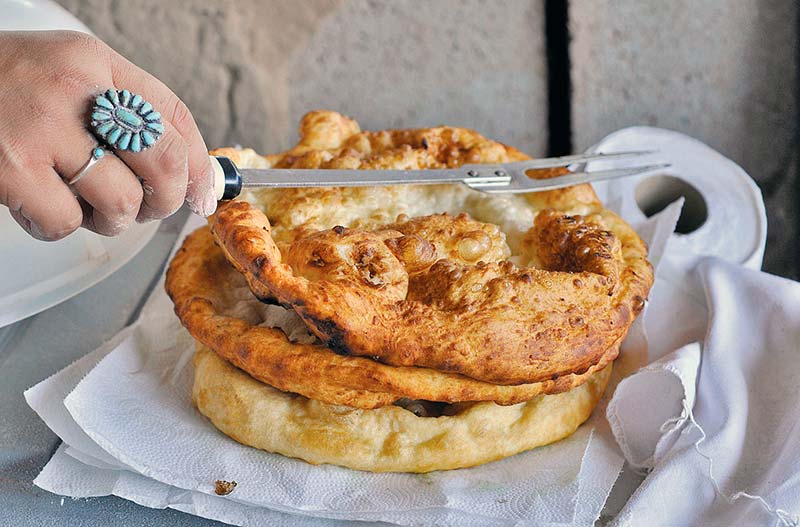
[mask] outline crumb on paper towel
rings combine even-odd
[[[234,490],[238,483],[235,481],[215,480],[215,494],[223,496],[230,494]]]

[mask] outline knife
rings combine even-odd
[[[531,192],[556,189],[594,181],[636,175],[668,167],[664,163],[589,172],[569,172],[563,175],[545,179],[536,179],[530,173],[540,170],[562,167],[583,163],[640,156],[653,153],[651,150],[630,152],[598,153],[547,158],[500,164],[470,164],[451,169],[426,169],[416,170],[400,169],[378,170],[342,169],[301,169],[287,168],[245,169],[237,167],[231,159],[223,156],[211,156],[215,177],[215,190],[218,200],[229,200],[238,196],[244,188],[298,188],[321,187],[349,187],[387,185],[461,183],[480,191],[494,193],[508,192],[513,193]]]

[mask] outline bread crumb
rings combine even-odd
[[[238,483],[235,481],[215,480],[215,494],[223,496],[230,494],[234,490]]]

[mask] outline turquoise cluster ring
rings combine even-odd
[[[111,88],[95,98],[91,114],[91,126],[93,133],[110,147],[119,151],[140,152],[152,146],[164,132],[164,127],[161,121],[161,114],[140,96],[124,89],[118,90]]]

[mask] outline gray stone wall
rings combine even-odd
[[[768,205],[769,235],[764,269],[799,279],[798,210],[796,160],[796,145],[793,134],[796,124],[796,89],[797,3],[793,0],[676,0],[669,2],[632,0],[570,0],[574,146],[580,150],[613,130],[639,123],[677,130],[698,138],[739,163],[759,183]]]
[[[785,167],[795,118],[793,92],[794,83],[795,5],[794,0],[721,0],[713,1],[677,0],[669,2],[638,1],[572,0],[570,6],[573,75],[574,143],[578,149],[584,148],[613,130],[636,124],[658,126],[688,133],[737,161],[755,178],[760,181]]]
[[[546,81],[541,0],[461,1],[343,1],[243,0],[166,2],[162,0],[111,1],[103,0],[60,0],[61,4],[78,16],[101,38],[138,65],[160,78],[185,100],[196,117],[210,147],[240,143],[266,152],[284,148],[293,143],[299,118],[309,109],[326,108],[340,111],[357,119],[365,129],[450,124],[471,127],[537,155],[546,148]]]
[[[210,147],[240,143],[268,152],[291,145],[299,117],[309,109],[330,108],[349,114],[368,128],[426,126],[444,123],[470,127],[536,155],[544,154],[547,146],[547,87],[544,0],[222,0],[208,3],[200,0],[58,0],[118,51],[165,82],[187,102],[197,119]],[[741,164],[764,189],[771,224],[766,269],[797,278],[797,170],[793,168],[796,73],[795,69],[796,7],[794,0],[675,0],[573,0],[569,2],[572,73],[573,148],[579,151],[613,130],[637,123],[676,129],[699,138]]]

